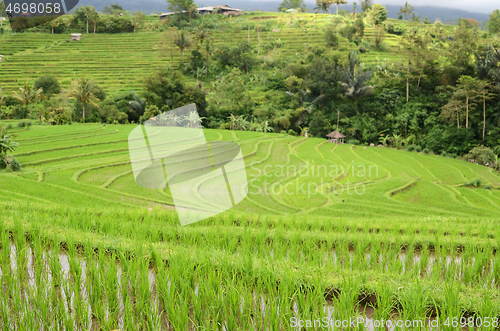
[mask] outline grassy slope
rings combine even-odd
[[[43,75],[53,75],[59,78],[63,86],[69,86],[71,81],[81,76],[91,77],[112,94],[118,91],[141,90],[143,77],[150,75],[156,68],[169,64],[171,60],[176,64],[180,61],[180,53],[174,45],[161,56],[159,49],[162,40],[161,33],[142,31],[138,33],[114,34],[83,34],[81,42],[69,42],[69,33],[59,35],[46,33],[0,34],[0,54],[6,56],[0,66],[0,84],[6,92],[14,90],[27,79],[33,80]],[[281,40],[282,46],[278,53],[292,56],[304,52],[305,44],[325,46],[323,35],[326,27],[332,25],[332,15],[293,14],[293,16],[281,13],[253,13],[241,17],[228,19],[227,27],[213,31],[214,42],[219,45],[224,44],[232,45],[248,38],[246,28],[249,21],[252,25],[256,23],[271,28],[279,28],[280,32],[263,32],[260,37],[262,46],[273,40]],[[361,56],[365,63],[376,63],[385,60],[392,61],[399,60],[397,41],[398,36],[386,35],[384,50],[365,53]],[[426,29],[430,27],[421,23],[406,22],[391,20],[396,25],[401,24],[417,29]],[[354,44],[340,37],[340,51],[345,52],[357,48]],[[250,42],[257,48],[257,33],[250,29]],[[372,28],[367,26],[364,39],[370,42],[372,38]],[[160,23],[148,17],[152,26]],[[445,26],[446,30],[451,30],[452,26]]]
[[[275,276],[290,274],[300,279],[319,272],[328,286],[334,288],[342,286],[342,277],[354,273],[366,280],[366,290],[375,292],[389,280],[396,286],[410,286],[416,280],[413,272],[402,272],[389,256],[387,271],[380,272],[374,267],[353,266],[351,270],[317,260],[306,261],[299,256],[305,251],[312,255],[325,254],[325,247],[335,247],[338,255],[350,246],[356,252],[364,252],[371,247],[381,247],[382,251],[397,252],[403,247],[432,252],[438,258],[442,249],[446,251],[479,249],[489,254],[498,249],[499,230],[497,224],[500,207],[500,176],[487,168],[452,159],[375,147],[336,146],[319,139],[307,139],[276,134],[206,130],[207,140],[232,140],[241,144],[249,179],[262,188],[263,182],[286,184],[323,184],[316,194],[251,194],[230,212],[186,227],[180,227],[171,206],[172,200],[169,191],[144,189],[136,185],[131,171],[126,139],[134,125],[75,125],[68,126],[38,126],[15,132],[21,145],[14,155],[26,166],[22,174],[0,173],[0,195],[4,212],[2,218],[4,227],[14,229],[19,220],[28,231],[35,229],[48,237],[58,236],[77,242],[91,240],[94,246],[133,251],[139,245],[150,245],[166,259],[179,255],[212,254],[237,266],[244,262],[238,252],[239,245],[247,245],[255,248],[255,268],[266,268],[271,262],[275,267]],[[476,302],[482,295],[497,296],[481,289],[481,279],[464,285],[461,304],[465,310],[476,311],[481,309]],[[440,267],[435,271],[420,279],[437,302],[443,301]],[[329,192],[324,183],[350,184],[355,183],[363,184],[366,190],[361,195]],[[481,177],[493,186],[494,190],[460,188],[462,181]],[[293,170],[308,165],[308,175],[295,176]],[[275,172],[281,165],[289,170],[289,176]],[[349,171],[335,175],[335,166]],[[357,173],[364,167],[372,172]],[[261,176],[266,166],[268,177]],[[273,257],[268,256],[271,248],[275,252]]]

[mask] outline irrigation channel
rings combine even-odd
[[[10,250],[2,250],[1,281],[4,286],[0,304],[3,329],[18,329],[18,322],[28,323],[36,330],[58,329],[63,330],[96,330],[114,328],[128,330],[135,318],[144,319],[156,330],[180,330],[182,325],[187,329],[193,330],[198,329],[196,309],[204,310],[204,307],[184,301],[173,288],[178,285],[194,294],[187,299],[196,301],[203,295],[200,282],[187,279],[172,279],[168,273],[158,271],[146,264],[135,269],[129,265],[124,268],[119,260],[102,254],[91,260],[73,252],[69,254],[65,250],[35,249],[29,244],[19,250],[13,237],[10,237]],[[335,330],[442,330],[431,326],[436,316],[427,316],[423,322],[424,327],[404,326],[408,322],[396,311],[391,311],[384,327],[379,327],[380,321],[374,304],[357,303],[352,315],[340,319],[332,300],[325,299],[321,316],[310,319],[322,324],[320,329]],[[250,307],[254,329],[276,330],[268,315],[283,313],[280,304],[268,295],[254,290],[250,293],[240,294],[235,304],[241,314]],[[298,299],[281,305],[290,307],[288,329],[303,330],[306,322],[300,311]],[[456,277],[461,278],[464,270],[474,267],[475,258],[472,265],[465,263],[460,256],[448,256],[444,264],[456,273]],[[422,257],[418,252],[408,256],[405,251],[395,256],[401,263],[403,273],[408,257],[415,263],[422,263]],[[209,322],[213,329],[229,331],[234,329],[229,321],[223,319]],[[222,302],[231,300],[221,283],[215,299]],[[430,271],[439,258],[428,256],[426,269]],[[348,267],[333,251],[329,257]],[[184,322],[177,316],[184,313],[190,317]],[[169,300],[179,302],[181,306],[169,305]],[[477,325],[471,328],[463,326],[463,330],[480,329]],[[370,254],[366,254],[367,262],[371,259]],[[355,255],[351,252],[351,263]],[[495,264],[492,259],[488,264]],[[279,330],[284,328],[279,323]]]

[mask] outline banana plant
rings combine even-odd
[[[12,151],[19,146],[18,143],[14,142],[11,137],[7,135],[7,128],[4,126],[0,126],[0,157],[1,155],[5,155],[9,152],[13,152]]]

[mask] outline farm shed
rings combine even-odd
[[[78,41],[82,40],[81,39],[81,33],[72,33],[71,36],[71,41],[77,40]]]
[[[3,55],[0,54],[0,62],[4,61],[3,60]]]
[[[215,12],[215,11],[220,14],[236,16],[243,13],[243,10],[233,8],[227,5],[217,5],[213,6],[201,7],[196,9],[198,13],[202,15],[205,14],[210,14]],[[173,14],[180,13],[186,13],[186,11],[181,11],[183,12],[171,12],[162,14],[158,17],[161,19],[165,19],[168,16],[175,15]]]
[[[347,137],[338,131],[336,130],[327,135],[329,142],[333,143],[342,144],[344,143],[344,138],[346,138]]]

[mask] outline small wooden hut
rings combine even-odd
[[[0,54],[0,62],[4,61],[3,60],[3,55]]]
[[[81,33],[72,33],[71,36],[71,41],[80,41],[81,39]]]
[[[336,130],[327,135],[329,142],[339,144],[344,144],[344,138],[346,138],[347,137],[338,131]]]

